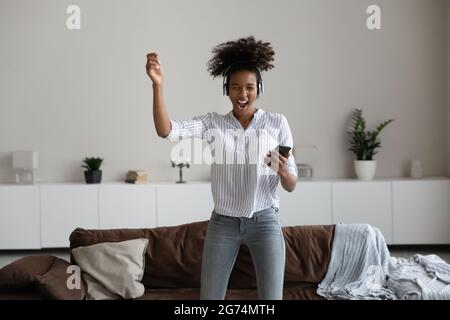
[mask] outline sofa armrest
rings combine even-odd
[[[50,255],[30,255],[15,261],[7,265],[0,269],[0,292],[14,292],[32,289],[34,288],[35,277],[45,273],[49,270],[57,258]]]
[[[67,261],[51,255],[30,255],[15,261],[7,265],[0,269],[0,292],[4,293],[31,292],[33,291],[46,298],[53,299],[75,299],[79,300],[84,298],[86,294],[86,288],[84,282],[80,279],[80,289],[69,289],[67,286],[67,281],[72,274],[67,273],[67,269],[70,265]]]

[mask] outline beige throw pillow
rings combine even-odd
[[[119,295],[115,294],[110,291],[103,285],[88,274],[83,272],[82,277],[86,285],[86,299],[89,300],[114,300],[123,299]]]
[[[145,254],[148,243],[148,239],[134,239],[121,242],[106,242],[84,247],[79,247],[72,250],[72,254],[77,264],[81,270],[103,286],[114,295],[127,299],[133,299],[142,296],[146,290],[141,282],[144,273],[145,261]],[[103,292],[96,293],[96,289],[92,285],[92,281],[86,281],[88,288],[88,299],[99,299],[106,298]],[[88,287],[91,283],[91,288]]]

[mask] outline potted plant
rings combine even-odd
[[[350,151],[354,152],[356,159],[354,162],[354,166],[356,174],[359,180],[371,180],[374,178],[376,169],[376,161],[372,157],[377,153],[376,149],[382,146],[378,138],[381,131],[390,123],[394,121],[393,118],[379,124],[374,131],[366,131],[366,122],[363,116],[361,109],[355,109],[352,116],[352,125],[351,130],[347,133],[351,136],[349,141],[351,145]]]
[[[86,183],[90,184],[99,183],[101,182],[102,175],[102,171],[100,170],[103,160],[102,158],[89,157],[85,157],[87,158],[84,158],[82,167],[86,169],[87,169],[84,173]]]

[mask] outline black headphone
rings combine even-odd
[[[229,94],[229,84],[228,81],[227,83],[228,73],[231,67],[236,65],[236,64],[241,63],[243,62],[237,62],[233,63],[229,66],[227,68],[223,73],[223,95],[226,96],[230,95]],[[259,95],[264,93],[264,87],[262,74],[259,69],[255,66],[255,70],[257,74],[257,95],[259,98]]]

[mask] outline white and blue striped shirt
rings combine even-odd
[[[231,110],[227,115],[221,115],[214,112],[195,117],[191,120],[184,121],[176,120],[171,120],[172,128],[166,139],[177,142],[183,138],[200,138],[207,141],[211,149],[212,158],[211,169],[211,186],[215,211],[220,214],[236,217],[252,217],[253,213],[273,206],[279,208],[279,198],[276,190],[280,179],[277,173],[269,168],[264,162],[264,158],[270,150],[274,149],[279,145],[293,147],[293,138],[287,120],[282,114],[267,112],[261,109],[257,109],[248,127],[244,129]],[[297,177],[297,167],[291,153],[287,162],[287,169]]]

